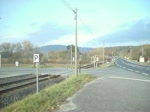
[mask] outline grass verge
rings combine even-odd
[[[40,93],[28,96],[22,100],[15,103],[1,110],[1,112],[48,112],[53,112],[53,110],[55,110],[59,108],[59,104],[60,105],[66,102],[66,99],[71,96],[76,92],[83,87],[84,84],[89,82],[95,79],[96,77],[86,74],[81,74],[77,77],[76,77],[73,75],[64,81],[58,84],[56,84],[52,86],[48,87],[40,92]]]

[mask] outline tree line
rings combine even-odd
[[[39,48],[29,41],[27,40],[24,41],[20,43],[13,43],[5,42],[1,44],[0,45],[0,50],[2,58],[2,63],[14,63],[15,61],[19,61],[19,63],[33,63],[33,54],[40,54],[40,62],[45,63],[61,63],[65,64],[67,63],[71,63],[71,51],[72,53],[72,58],[74,57],[75,53],[75,46],[73,45],[68,45],[66,48],[66,50],[60,51],[49,51],[49,53],[47,54],[42,54],[39,50]],[[127,57],[130,59],[134,60],[138,60],[141,55],[142,57],[142,47],[143,49],[143,56],[144,56],[146,60],[144,61],[150,60],[150,44],[146,44],[148,45],[138,46],[126,46],[110,47],[106,47],[105,50],[105,59],[108,57],[114,56]],[[96,48],[90,51],[85,53],[81,53],[79,50],[79,48],[77,48],[78,52],[78,59],[82,58],[82,62],[80,63],[86,64],[91,62],[91,57],[94,56],[99,56],[99,61],[102,61],[103,57],[103,48]],[[73,59],[72,60],[73,62]]]
[[[1,60],[5,63],[15,63],[13,62],[17,61],[24,63],[28,63],[31,62],[34,53],[38,53],[41,54],[39,50],[38,51],[38,47],[34,46],[30,41],[26,40],[21,43],[15,43],[5,42],[1,44],[0,45],[0,49],[1,55],[3,60]]]
[[[33,54],[40,54],[40,63],[49,63],[47,62],[52,63],[61,63],[65,64],[70,62],[71,58],[70,60],[71,49],[72,50],[72,54],[74,58],[75,50],[75,46],[73,45],[68,45],[66,48],[66,50],[60,51],[49,51],[49,53],[47,54],[42,54],[39,50],[39,48],[29,41],[27,40],[26,40],[20,43],[15,43],[5,42],[1,44],[0,45],[0,50],[2,58],[2,63],[15,63],[15,61],[19,61],[19,63],[25,63],[30,64],[28,63],[33,63]],[[78,52],[78,56],[80,54],[79,49],[80,48],[77,48]]]

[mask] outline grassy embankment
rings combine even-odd
[[[84,84],[89,82],[95,79],[96,79],[96,77],[89,75],[85,74],[81,74],[77,77],[76,77],[73,75],[64,81],[58,84],[56,84],[52,86],[48,87],[37,94],[27,96],[27,97],[22,100],[15,103],[1,110],[1,112],[48,112],[46,111],[51,112],[56,109],[58,109],[61,104],[65,103],[67,98],[70,97],[76,92],[83,87]]]

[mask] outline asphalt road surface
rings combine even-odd
[[[98,77],[98,79],[86,85],[83,89],[78,92],[72,97],[67,100],[70,102],[59,107],[61,109],[56,112],[150,112],[150,77],[149,75],[145,75],[139,72],[139,73],[118,67],[119,66],[115,66],[105,69],[94,69],[82,70],[82,72],[85,72],[93,75]]]
[[[130,62],[120,58],[118,58],[116,62],[117,65],[125,69],[135,72],[145,75],[150,75],[150,66],[146,66],[133,63]]]
[[[0,68],[0,78],[10,77],[15,76],[27,74],[32,74],[30,73],[36,74],[36,69],[34,68],[27,68],[16,67],[12,68]],[[39,71],[40,74],[46,74],[44,73],[55,74],[60,74],[67,75],[73,72],[74,70],[73,69],[61,68],[40,68]]]
[[[116,66],[111,67],[106,69],[84,69],[81,71],[98,77],[97,80],[93,81],[93,82],[86,85],[83,89],[78,92],[72,97],[67,100],[70,102],[64,105],[60,106],[60,110],[57,111],[60,112],[150,112],[150,74],[148,66],[143,66],[131,63],[126,61],[119,58],[118,58],[116,62]],[[19,68],[0,68],[0,78],[31,73],[35,73],[35,69],[33,68],[21,68],[17,67]],[[74,69],[58,68],[41,68],[39,73],[55,73],[60,74],[62,73],[67,75]]]

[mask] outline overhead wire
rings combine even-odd
[[[74,11],[72,7],[64,0],[60,0],[62,3],[72,11]]]
[[[95,35],[89,28],[83,21],[79,15],[77,15],[79,19],[86,29],[95,37],[97,37]]]
[[[81,18],[78,13],[77,16],[78,17],[80,21],[88,31],[92,34],[94,38],[94,41],[97,41],[97,39],[95,39],[97,37],[95,35],[89,28]],[[67,8],[75,13],[75,10],[64,0],[60,0]],[[104,41],[101,40],[101,41],[103,45],[104,48]]]
[[[78,17],[80,21],[84,26],[91,34],[94,38],[95,42],[96,40],[95,38],[96,36],[89,28],[81,18],[78,13],[77,16]],[[68,9],[74,12],[76,11],[64,0],[60,0]]]
[[[93,31],[89,29],[89,28],[81,18],[79,15],[77,15],[80,21],[84,26],[91,34],[94,38],[92,39],[92,43],[98,44],[97,43],[100,41],[103,45],[104,41],[100,40],[99,41],[95,38],[98,37],[92,32]],[[91,42],[91,41],[90,40],[90,42]]]
[[[83,21],[79,15],[77,13],[77,16],[81,22],[90,33],[95,37],[94,33],[93,33]],[[61,2],[71,10],[74,12],[73,8],[64,0],[60,0]]]

